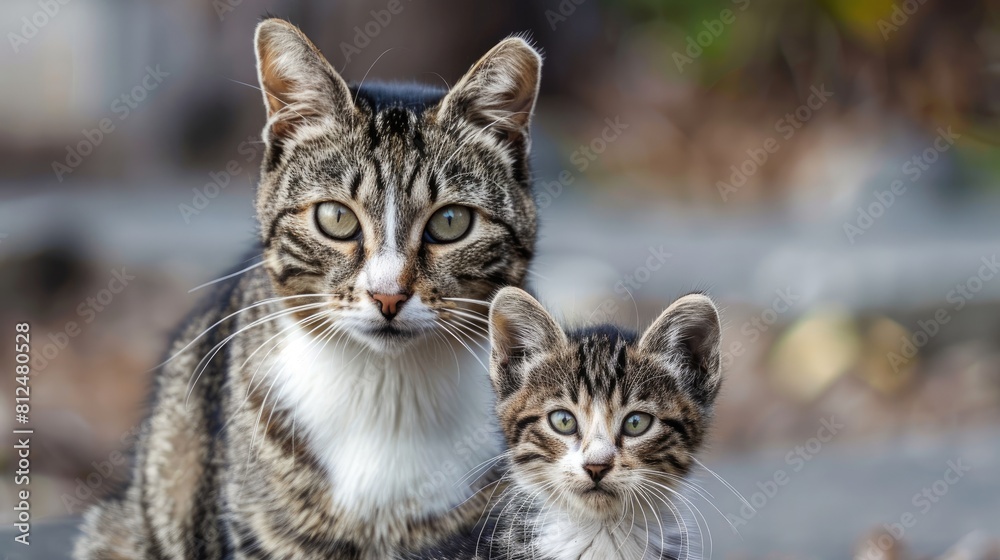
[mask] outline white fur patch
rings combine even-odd
[[[386,248],[367,260],[357,282],[358,289],[377,294],[395,294],[400,292],[399,278],[402,274],[405,263],[405,257],[397,252]]]
[[[345,336],[337,338],[318,351],[315,339],[300,329],[284,345],[272,374],[278,376],[276,394],[283,407],[292,411],[296,432],[325,467],[333,488],[336,506],[362,519],[385,520],[386,511],[393,515],[429,515],[445,513],[470,497],[474,475],[460,480],[480,464],[500,454],[502,446],[493,411],[493,395],[485,369],[467,350],[431,337],[415,343],[393,356],[377,353]]]
[[[667,508],[660,507],[656,512],[646,507],[644,512],[631,509],[615,521],[581,519],[577,516],[550,510],[541,514],[533,526],[535,530],[534,549],[537,557],[555,560],[659,560],[664,541],[673,542],[678,539],[685,543],[678,551],[676,546],[667,546],[663,558],[678,557],[682,560],[701,558],[704,547],[699,526],[691,521],[683,510],[685,506],[681,505],[674,514]]]
[[[656,537],[655,532],[650,536],[643,527],[629,527],[627,520],[616,528],[599,521],[584,521],[570,519],[569,517],[554,514],[547,517],[539,529],[535,543],[539,556],[556,560],[644,560],[657,557],[650,553],[656,548],[647,548],[647,535],[652,539]],[[648,547],[653,547],[657,542],[653,541]],[[643,554],[643,549],[647,549],[647,554]]]

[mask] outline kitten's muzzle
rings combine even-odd
[[[389,321],[397,315],[405,301],[409,298],[409,293],[383,294],[369,292],[369,295],[379,308],[382,315]]]

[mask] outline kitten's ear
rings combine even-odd
[[[493,300],[489,313],[489,331],[491,343],[490,377],[496,389],[502,398],[517,390],[522,382],[521,364],[539,354],[564,346],[567,340],[561,328],[546,310],[529,294],[519,288],[507,287],[499,291]]]
[[[255,41],[258,77],[268,118],[267,130],[277,137],[287,136],[299,126],[308,122],[343,115],[354,110],[350,92],[347,85],[311,41],[295,26],[284,20],[272,18],[262,21],[256,28]]]
[[[512,37],[500,42],[478,61],[472,67],[444,98],[438,111],[438,118],[442,123],[455,119],[464,119],[511,142],[522,137],[526,146],[529,139],[528,130],[539,88],[542,59],[539,53],[522,38]]]
[[[692,294],[680,298],[666,309],[641,337],[638,347],[641,352],[650,354],[677,374],[679,381],[699,402],[702,406],[709,407],[713,402],[721,384],[720,358],[721,326],[717,309],[709,297],[699,294]]]

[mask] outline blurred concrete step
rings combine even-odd
[[[32,523],[28,539],[30,544],[26,546],[14,540],[20,533],[12,527],[0,529],[0,552],[5,560],[70,560],[74,541],[79,534],[78,526],[81,520],[78,516]]]

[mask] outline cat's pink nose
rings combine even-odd
[[[403,293],[391,294],[382,294],[370,293],[371,298],[378,304],[382,314],[387,320],[391,320],[399,311],[402,305],[408,298],[408,294]]]
[[[611,468],[611,464],[599,464],[589,463],[584,465],[584,469],[588,472],[592,480],[596,483],[602,479]]]

